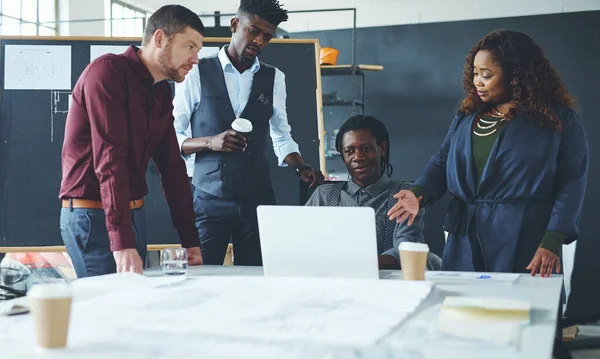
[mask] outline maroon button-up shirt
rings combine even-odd
[[[151,157],[154,161],[161,175],[163,190],[170,208],[173,225],[179,234],[182,245],[187,248],[199,246],[199,238],[195,223],[191,193],[184,161],[181,156],[173,125],[171,88],[165,80],[155,84],[152,75],[137,55],[137,48],[131,45],[123,55],[104,55],[88,65],[78,80],[72,93],[72,102],[67,116],[62,154],[62,180],[59,199],[78,198],[102,201],[106,217],[106,224],[112,251],[135,247],[130,201],[144,197],[148,192],[145,175]]]

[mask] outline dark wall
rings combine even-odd
[[[600,101],[600,91],[596,88],[600,82],[600,12],[590,12],[412,25],[357,29],[356,63],[384,65],[384,71],[366,73],[366,113],[373,115],[386,123],[391,135],[391,162],[395,168],[394,177],[398,179],[415,179],[441,143],[462,96],[461,75],[465,59],[471,47],[483,36],[494,29],[505,28],[526,32],[542,47],[553,66],[558,70],[569,89],[578,101],[578,110],[587,132],[591,163],[573,275],[569,311],[574,314],[600,310],[597,306],[600,301],[600,262],[596,258],[600,252],[600,243],[594,223],[595,215],[594,203],[600,202],[600,188],[593,185],[600,180],[600,149],[593,139],[600,131],[597,106]],[[338,64],[351,63],[351,30],[338,30],[292,34],[298,38],[319,38],[321,46],[340,49]],[[337,127],[347,118],[349,111],[341,108],[324,108],[327,133]],[[341,79],[324,78],[322,92],[339,91]],[[444,209],[437,207],[432,212],[442,213]],[[328,169],[334,165],[328,160]]]
[[[61,177],[60,159],[70,91],[38,90],[7,90],[2,87],[4,76],[4,57],[0,55],[0,247],[14,247],[62,245],[59,228],[60,204],[58,197]],[[286,74],[288,102],[288,120],[293,130],[294,140],[299,144],[303,157],[308,163],[317,164],[319,156],[317,100],[315,94],[317,84],[315,56],[315,43],[273,43],[260,55],[262,60],[277,67]],[[170,222],[170,213],[161,190],[159,174],[155,166],[151,164],[147,173],[148,194],[145,198],[145,208],[148,226],[148,244],[166,244],[179,243],[179,238]],[[123,41],[72,39],[68,38],[46,39],[3,39],[0,45],[0,54],[5,52],[6,45],[71,45],[71,86],[75,85],[82,72],[90,63],[90,45],[129,45]],[[299,200],[299,180],[292,168],[279,168],[273,151],[269,145],[267,153],[277,204],[297,204]],[[39,63],[26,64],[30,74],[35,74]],[[224,42],[206,41],[205,46],[224,46]],[[52,65],[52,61],[40,63],[47,66]]]

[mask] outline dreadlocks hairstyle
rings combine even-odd
[[[508,121],[518,114],[528,115],[536,119],[540,125],[558,130],[561,130],[561,122],[552,107],[557,104],[562,104],[573,108],[575,104],[574,98],[570,95],[558,74],[551,66],[540,47],[528,36],[524,33],[508,30],[497,30],[488,34],[473,47],[467,57],[463,73],[463,86],[466,96],[462,101],[459,112],[465,114],[488,110],[490,105],[483,102],[479,97],[473,82],[474,67],[473,62],[476,54],[480,51],[485,50],[490,52],[495,63],[501,67],[505,78],[507,88],[511,89],[511,100],[517,106],[504,115]]]
[[[366,130],[370,131],[375,138],[378,145],[380,145],[384,142],[387,144],[385,153],[381,162],[381,174],[385,173],[389,176],[391,176],[393,172],[393,166],[389,163],[390,151],[390,145],[389,134],[384,124],[373,116],[367,115],[356,115],[349,118],[340,128],[335,141],[336,150],[340,153],[342,153],[342,146],[343,138],[346,133],[351,131]]]
[[[288,11],[282,7],[278,0],[241,0],[238,12],[246,13],[256,15],[276,26],[288,20]]]

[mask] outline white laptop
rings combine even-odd
[[[257,211],[264,275],[269,276],[315,277],[336,277],[374,279],[379,279],[375,213],[371,207],[324,207],[302,206],[258,206]]]

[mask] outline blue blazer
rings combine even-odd
[[[453,196],[447,211],[444,227],[449,234],[443,255],[443,267],[447,270],[473,271],[470,238],[479,242],[487,271],[504,272],[523,272],[533,257],[547,229],[568,235],[566,244],[576,240],[578,235],[578,227],[587,179],[588,167],[588,147],[585,132],[580,120],[574,111],[565,106],[558,106],[556,111],[562,123],[562,131],[542,127],[533,119],[523,115],[517,116],[506,124],[492,148],[478,190],[476,184],[476,176],[472,153],[472,126],[477,114],[456,116],[438,152],[432,157],[415,184],[422,186],[431,194],[434,200],[441,198],[448,190]]]

